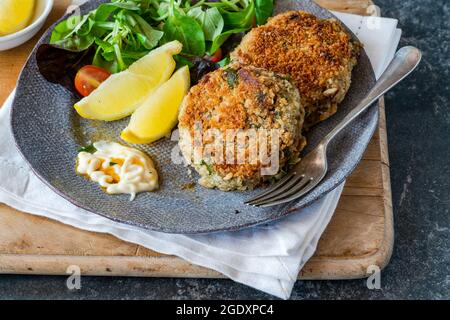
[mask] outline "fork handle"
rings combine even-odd
[[[343,129],[351,122],[383,95],[411,73],[418,65],[421,59],[421,53],[419,49],[411,46],[405,46],[398,50],[394,58],[375,85],[360,103],[346,115],[346,117],[320,142],[325,146]]]

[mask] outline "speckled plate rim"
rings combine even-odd
[[[363,157],[363,152],[357,157],[357,161],[351,167],[345,176],[338,180],[323,192],[311,198],[309,202],[289,208],[284,207],[282,215],[275,217],[263,218],[253,222],[243,223],[236,226],[213,228],[205,230],[201,229],[194,231],[175,230],[172,228],[157,228],[147,225],[109,216],[100,212],[96,212],[71,197],[50,182],[41,175],[38,169],[34,168],[31,162],[28,158],[18,142],[16,137],[19,133],[13,124],[14,112],[15,111],[14,104],[15,97],[14,96],[13,105],[10,111],[10,123],[15,145],[20,154],[30,167],[33,173],[52,190],[57,194],[74,205],[89,212],[93,213],[118,223],[142,228],[148,230],[166,233],[193,235],[206,234],[230,231],[236,231],[276,221],[299,212],[303,208],[308,207],[319,200],[342,184],[346,179],[355,169]],[[22,72],[27,65],[31,56],[35,53],[36,48],[46,36],[49,31],[54,29],[57,24],[71,15],[74,12],[72,11],[65,14],[48,28],[40,38],[28,57],[26,62],[19,76],[19,81],[22,77]],[[329,15],[339,21],[350,35],[355,39],[357,39],[356,35],[338,18],[329,10],[319,5],[312,1],[307,1],[324,10],[328,11]],[[370,66],[370,77],[375,79],[374,69]],[[368,61],[369,59],[364,49],[360,52]],[[370,136],[374,134],[376,127],[371,129]],[[89,1],[79,6],[82,8],[89,3]],[[377,103],[374,103],[371,108],[377,108]],[[377,118],[380,114],[376,112]],[[292,0],[295,1],[302,1],[300,0]],[[368,141],[365,147],[367,147]]]

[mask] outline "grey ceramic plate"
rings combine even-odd
[[[377,125],[378,111],[375,105],[366,112],[336,139],[329,148],[329,172],[323,181],[311,192],[296,202],[265,209],[246,206],[242,202],[260,189],[250,192],[224,192],[206,189],[198,185],[193,190],[183,190],[183,185],[197,180],[197,176],[190,177],[186,168],[171,161],[171,154],[177,143],[166,139],[151,145],[138,147],[151,155],[156,162],[162,179],[160,190],[156,192],[139,194],[131,203],[127,195],[107,195],[96,185],[77,175],[74,169],[78,148],[101,139],[111,140],[123,143],[118,136],[122,128],[126,126],[128,119],[112,123],[84,120],[77,115],[72,107],[76,99],[62,87],[47,82],[38,72],[34,50],[20,76],[11,115],[12,130],[19,150],[38,176],[54,190],[68,200],[80,207],[116,221],[162,232],[191,234],[228,230],[235,230],[278,219],[293,213],[331,191],[349,175],[358,163]],[[355,106],[374,83],[374,74],[367,56],[363,52],[353,73],[352,85],[346,99],[340,106],[338,113],[328,120],[315,127],[308,137],[310,150],[326,134]],[[331,13],[309,1],[276,0],[276,12],[297,9],[309,11],[322,18],[332,17]],[[89,1],[81,7],[83,13],[93,9],[102,1]],[[48,43],[51,27],[39,42]]]

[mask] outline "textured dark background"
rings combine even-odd
[[[449,81],[450,57],[450,3],[446,0],[407,0],[401,1],[375,0],[382,9],[382,15],[399,19],[399,25],[403,30],[401,45],[414,45],[423,50],[424,58],[418,70],[386,97],[386,106],[396,239],[393,256],[390,263],[382,273],[380,290],[367,290],[366,280],[338,281],[297,281],[291,299],[450,299],[450,105]],[[82,277],[82,290],[70,291],[65,286],[66,277],[2,275],[0,279],[0,298],[7,299],[246,299],[267,299],[271,296],[228,280]]]

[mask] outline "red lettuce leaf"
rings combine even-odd
[[[74,86],[74,79],[79,69],[86,65],[92,64],[92,59],[95,53],[95,49],[92,47],[83,51],[72,51],[48,44],[43,44],[38,47],[36,54],[36,59],[38,68],[42,76],[48,81],[62,86],[77,96],[80,97]]]

